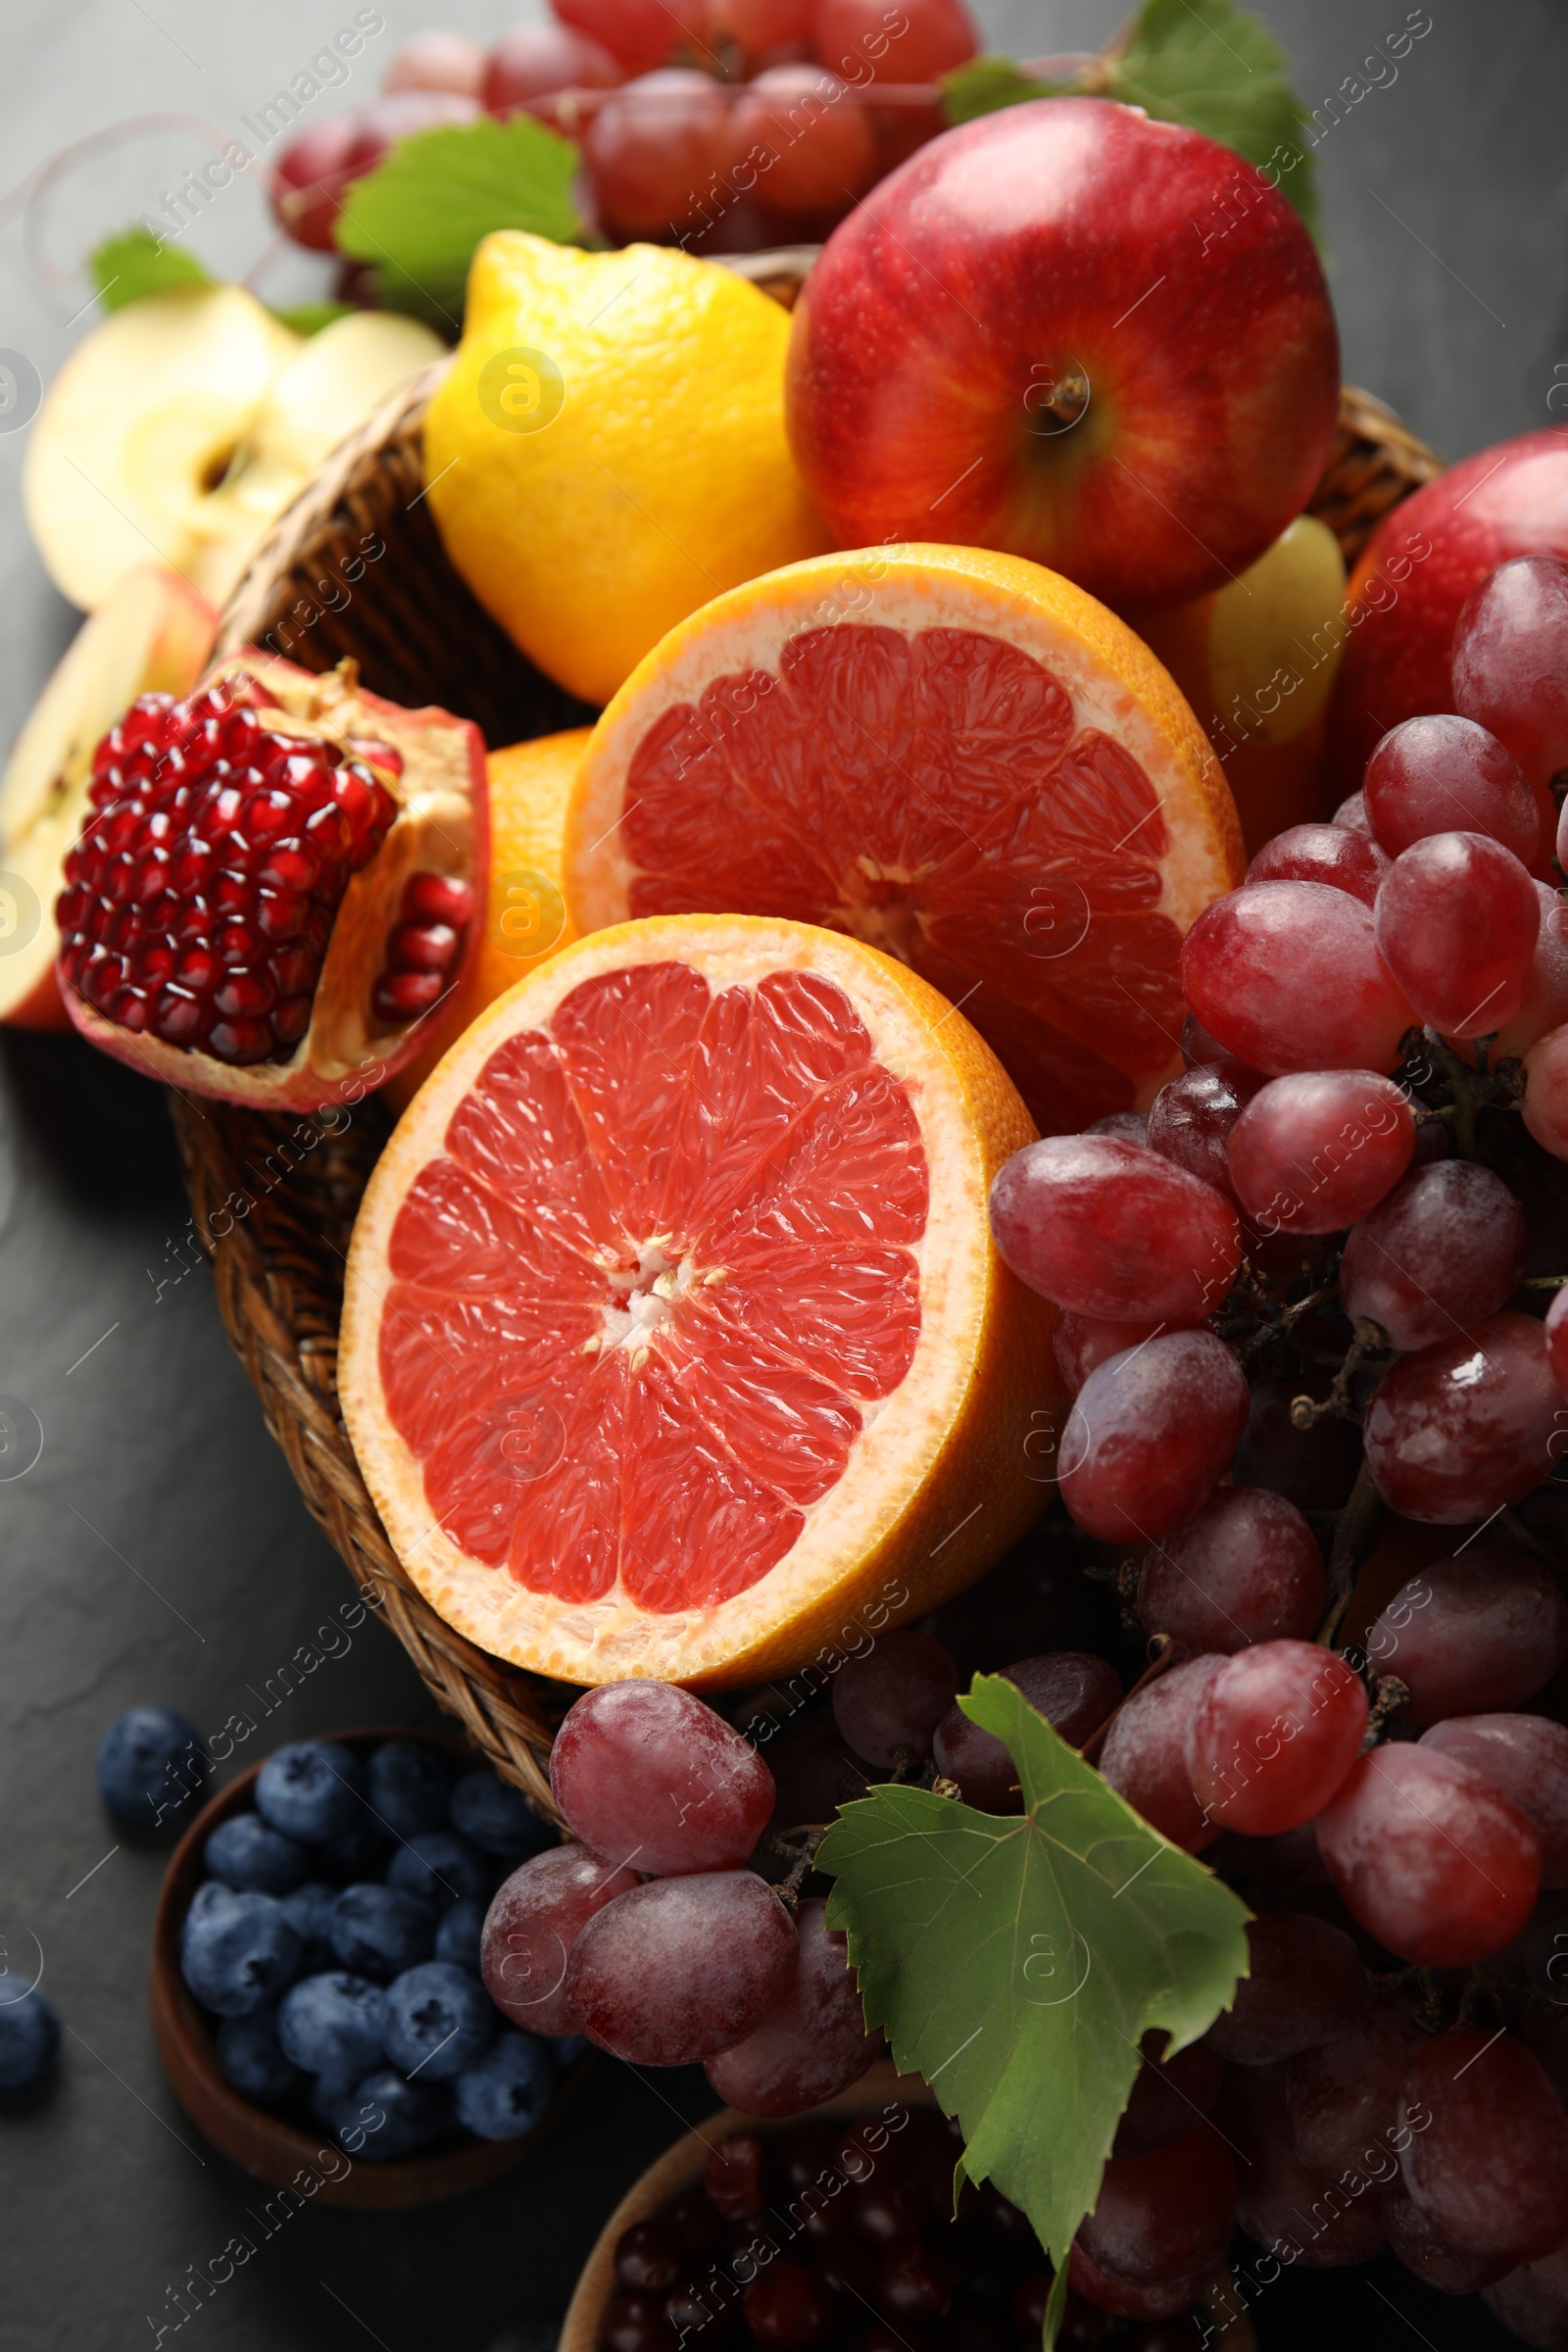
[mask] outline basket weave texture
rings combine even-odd
[[[172,1094],[172,1104],[196,1232],[213,1267],[221,1318],[310,1510],[407,1650],[435,1698],[496,1768],[555,1818],[546,1770],[554,1729],[573,1693],[511,1667],[465,1641],[426,1602],[400,1565],[362,1479],[336,1403],[335,1373],[345,1256],[360,1198],[390,1126],[373,1098],[331,1120],[267,1115]],[[420,427],[442,362],[395,393],[333,456],[263,544],[220,621],[219,653],[259,644],[313,671],[354,657],[368,688],[406,705],[438,704],[478,723],[492,748],[578,723],[591,714],[534,669],[479,606],[448,563],[423,495]],[[1337,447],[1310,508],[1332,527],[1351,564],[1385,513],[1441,469],[1441,461],[1379,401],[1348,386],[1343,394]],[[760,257],[743,267],[769,293],[791,302],[808,256]]]

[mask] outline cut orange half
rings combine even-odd
[[[1246,861],[1232,800],[1210,747],[1170,676],[1119,618],[1062,577],[1025,561],[978,549],[898,545],[798,563],[718,597],[665,636],[614,696],[597,724],[574,793],[565,845],[567,904],[580,933],[635,916],[706,908],[786,916],[856,936],[903,959],[956,1003],[998,1052],[1044,1133],[1073,1131],[1113,1110],[1145,1105],[1179,1065],[1181,937],[1203,905],[1241,883]]]
[[[1018,1095],[978,1034],[913,972],[857,941],[786,921],[698,914],[633,922],[564,948],[486,1010],[448,1054],[400,1124],[368,1186],[349,1257],[340,1354],[342,1407],[362,1469],[400,1558],[436,1610],[474,1642],[514,1663],[582,1685],[639,1676],[716,1685],[774,1673],[923,1611],[1002,1555],[1047,1499],[1026,1437],[1049,1387],[1050,1307],[1011,1277],[990,1243],[986,1201],[993,1173],[1034,1132]]]

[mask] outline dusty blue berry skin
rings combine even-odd
[[[349,1833],[361,1815],[364,1772],[357,1758],[342,1743],[304,1740],[277,1749],[264,1762],[255,1785],[256,1809],[274,1829],[303,1843],[312,1844]]]
[[[366,1794],[370,1810],[391,1837],[405,1838],[445,1827],[452,1773],[440,1755],[419,1742],[390,1740],[373,1750],[368,1760]]]
[[[282,2049],[278,2038],[276,2014],[270,2007],[223,2020],[216,2037],[217,2061],[225,2080],[245,2098],[268,2109],[281,2106],[303,2079]]]
[[[458,2122],[477,2136],[498,2141],[521,2137],[539,2122],[548,2102],[555,2073],[547,2045],[531,2034],[507,2027],[486,2055],[462,2073],[454,2083],[454,2101]]]
[[[350,1886],[341,1894],[332,1916],[331,1942],[341,1967],[384,1983],[429,1958],[433,1948],[435,1915],[430,1905],[396,1887],[368,1883]]]
[[[331,1941],[331,1921],[343,1889],[312,1880],[279,1897],[282,1909],[302,1940],[298,1972],[303,1977],[332,1970],[338,1963]]]
[[[277,2037],[285,2057],[302,2072],[339,2082],[356,2081],[381,2064],[385,2056],[386,1994],[381,1986],[361,1976],[343,1971],[314,1975],[292,1985],[277,2011]]]
[[[373,2161],[384,2161],[410,2154],[445,2131],[452,2118],[451,2098],[445,2085],[410,2082],[391,2068],[374,2071],[352,2085],[323,2086],[314,2111],[348,2153]]]
[[[494,1771],[482,1770],[460,1777],[450,1792],[449,1815],[452,1828],[483,1851],[514,1863],[530,1857],[556,1841],[554,1832],[534,1810],[520,1790],[500,1779]]]
[[[0,2092],[21,2091],[46,2080],[57,2064],[61,2034],[57,2014],[49,2000],[25,1978],[0,1966]]]
[[[481,1947],[486,1906],[478,1901],[464,1900],[454,1904],[441,1916],[435,1936],[434,1957],[464,1969],[477,1978],[480,1972]]]
[[[433,1961],[408,1971],[393,1982],[386,1994],[385,2042],[387,2055],[405,2075],[432,2082],[451,2081],[483,2055],[493,2039],[500,2019],[478,1980],[453,1964]]]
[[[198,1889],[181,1931],[180,1967],[189,1989],[203,2006],[223,2017],[245,2016],[276,2000],[294,1977],[299,1958],[300,1939],[274,1896],[256,1890],[237,1890],[211,1879]]]
[[[417,1834],[404,1842],[393,1856],[386,1873],[387,1884],[418,1897],[440,1909],[459,1900],[488,1900],[496,1874],[488,1858],[453,1831],[441,1830]]]
[[[177,1712],[159,1706],[138,1706],[122,1712],[110,1723],[101,1740],[96,1762],[97,1787],[106,1810],[127,1826],[151,1832],[201,1797],[206,1788],[211,1768],[194,1728]]]
[[[207,1839],[202,1856],[209,1876],[237,1890],[252,1890],[279,1897],[304,1882],[310,1871],[311,1859],[305,1848],[273,1828],[255,1812],[244,1812],[221,1823]]]

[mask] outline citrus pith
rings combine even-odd
[[[1046,1498],[1024,1441],[1049,1390],[1050,1307],[1008,1274],[991,1244],[985,1208],[992,1174],[1033,1131],[1020,1100],[982,1039],[912,971],[860,943],[810,927],[743,916],[683,916],[627,924],[563,950],[483,1013],[441,1063],[397,1130],[368,1188],[349,1259],[340,1359],[342,1406],[362,1468],[399,1555],[430,1602],[466,1637],[513,1662],[576,1683],[643,1676],[715,1685],[774,1672],[924,1609],[969,1581],[1012,1543]]]
[[[1172,679],[1123,622],[1071,583],[1034,564],[986,551],[926,545],[886,547],[796,564],[718,597],[674,629],[645,658],[603,712],[582,763],[567,826],[566,896],[579,931],[645,914],[726,907],[816,923],[857,936],[900,957],[956,1003],[997,1051],[1044,1132],[1071,1131],[1114,1110],[1144,1105],[1179,1065],[1181,937],[1203,905],[1240,884],[1246,863],[1234,808],[1217,760]]]

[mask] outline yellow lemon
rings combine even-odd
[[[831,545],[799,477],[785,438],[782,388],[790,318],[778,305],[729,270],[671,249],[640,245],[595,255],[508,229],[482,240],[470,270],[465,337],[426,416],[425,466],[430,502],[450,557],[476,595],[541,669],[588,702],[604,704],[660,637],[718,593]]]

